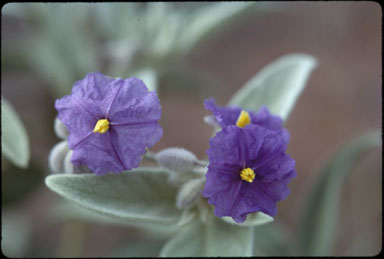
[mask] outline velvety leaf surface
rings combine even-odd
[[[46,178],[46,184],[48,187],[62,196],[75,202],[84,207],[106,215],[123,219],[134,222],[151,222],[165,224],[174,224],[179,218],[180,212],[175,206],[176,188],[172,187],[167,184],[167,175],[164,170],[151,168],[141,168],[119,174],[108,174],[101,176],[91,174],[75,175],[69,175],[63,174],[55,175],[51,175]]]
[[[284,56],[271,63],[253,77],[233,95],[228,104],[229,105],[235,105],[247,109],[258,111],[263,105],[267,106],[271,113],[279,116],[284,120],[287,118],[297,99],[303,90],[311,71],[315,68],[317,62],[315,58],[306,54],[290,54],[285,56]]]
[[[250,227],[262,225],[272,222],[274,220],[273,217],[270,216],[261,212],[258,212],[254,213],[247,215],[247,219],[242,223],[237,223],[230,217],[222,217],[222,221],[223,220],[227,223],[233,224],[242,227]]]
[[[352,168],[361,156],[365,154],[370,149],[381,145],[380,132],[372,132],[358,137],[347,144],[331,159],[321,173],[315,185],[309,194],[304,209],[300,215],[302,216],[300,223],[300,245],[303,255],[312,256],[326,256],[330,255],[330,250],[334,242],[335,233],[337,226],[338,212],[340,208],[338,205],[343,182],[350,172],[353,172]]]
[[[2,152],[11,162],[17,166],[23,168],[27,168],[30,156],[29,143],[28,136],[25,128],[17,113],[10,103],[3,97],[1,97],[1,111],[2,115],[1,128],[2,134],[1,138],[2,144]]]
[[[224,222],[215,216],[209,224],[204,224],[198,218],[188,225],[185,225],[176,235],[165,244],[160,253],[160,257],[189,257],[212,256],[226,256],[230,257],[245,256],[252,256],[252,250],[253,241],[252,236],[252,228],[248,228],[240,227],[230,224]]]

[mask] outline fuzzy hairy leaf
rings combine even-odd
[[[182,32],[179,41],[179,46],[185,53],[191,49],[200,42],[209,37],[210,37],[221,28],[228,25],[236,19],[240,18],[246,14],[251,8],[255,3],[249,2],[250,3],[242,2],[234,2],[230,3],[227,2],[223,3],[215,3],[200,8],[189,15],[188,20],[183,31]]]
[[[279,116],[284,120],[287,118],[296,101],[303,89],[311,71],[315,68],[317,62],[315,58],[306,54],[290,54],[284,56],[273,62],[264,68],[254,76],[232,96],[228,104],[229,105],[235,105],[247,109],[258,111],[259,108],[264,105],[275,115]]]
[[[150,68],[146,68],[138,71],[132,76],[135,76],[143,81],[148,88],[149,91],[153,91],[157,92],[158,90],[158,82],[156,71]]]
[[[56,205],[50,210],[50,215],[53,221],[60,222],[64,222],[70,220],[75,220],[84,221],[90,223],[104,225],[112,225],[124,227],[129,227],[138,228],[142,231],[150,233],[151,238],[169,238],[177,229],[177,224],[169,225],[165,225],[154,222],[143,221],[133,222],[129,220],[122,218],[113,217],[103,214],[94,211],[78,205],[77,203],[72,202],[69,200],[64,200]]]
[[[2,215],[1,234],[2,232],[1,249],[2,253],[7,257],[12,258],[21,258],[27,256],[28,246],[30,242],[31,237],[32,223],[28,215],[17,213],[9,210],[7,211],[2,211]]]
[[[222,221],[223,220],[228,223],[236,225],[242,227],[250,227],[262,225],[272,222],[274,219],[268,215],[261,212],[256,212],[258,213],[253,213],[247,216],[247,220],[242,223],[237,223],[230,217],[222,217]]]
[[[2,151],[5,156],[14,164],[19,167],[24,168],[28,166],[30,155],[28,135],[24,126],[17,113],[10,103],[3,97],[1,97],[1,114],[2,119],[1,128],[2,134],[1,138],[2,144]]]
[[[300,223],[300,245],[303,255],[312,256],[328,256],[334,240],[338,208],[339,198],[343,183],[345,179],[352,170],[351,170],[360,157],[365,154],[368,150],[381,145],[380,137],[380,133],[376,132],[372,132],[358,137],[347,144],[328,162],[326,167],[322,171],[319,178],[309,194],[303,212],[301,213],[302,217]]]
[[[291,243],[289,238],[283,225],[279,224],[277,221],[272,224],[268,224],[260,226],[253,228],[253,256],[292,256],[293,247]]]
[[[189,224],[184,226],[176,235],[165,244],[160,253],[160,257],[176,257],[225,256],[231,257],[242,256],[252,256],[252,250],[253,241],[252,236],[252,228],[248,227],[240,227],[230,224],[224,222],[218,218],[214,217],[212,221],[208,224],[204,224],[197,218]]]
[[[120,242],[121,243],[119,247],[108,254],[108,257],[117,258],[140,257],[157,257],[161,248],[164,243],[163,240],[152,239],[146,238],[141,238],[143,239],[132,240]]]
[[[166,224],[173,224],[180,218],[180,212],[175,206],[175,198],[177,193],[177,189],[167,184],[167,174],[164,170],[156,168],[137,168],[137,169],[119,174],[108,174],[100,176],[92,174],[70,175],[65,174],[53,175],[48,176],[45,181],[47,186],[54,191],[66,198],[75,202],[84,207],[103,214],[133,222],[148,222]]]

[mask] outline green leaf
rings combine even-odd
[[[183,22],[180,20],[180,16],[170,3],[158,2],[154,3],[148,3],[147,8],[145,12],[145,17],[144,17],[146,21],[145,25],[144,30],[147,33],[143,39],[143,43],[146,44],[146,50],[149,51],[152,58],[163,58],[175,51],[174,45],[178,42],[178,37],[177,32],[183,28],[179,25]]]
[[[156,70],[154,70],[150,68],[146,68],[142,69],[133,74],[133,76],[134,76],[144,81],[144,82],[148,88],[149,91],[157,91],[158,89],[157,75],[155,71]]]
[[[28,215],[7,211],[6,212],[2,211],[2,216],[1,233],[2,231],[1,249],[2,253],[8,257],[12,258],[16,258],[27,257],[28,247],[31,237],[32,223]]]
[[[88,209],[70,201],[64,200],[64,201],[55,205],[50,211],[50,215],[54,221],[60,222],[64,222],[70,220],[79,220],[91,223],[98,224],[140,228],[142,230],[149,232],[152,238],[156,237],[167,238],[175,232],[177,228],[177,224],[171,225],[161,225],[155,222],[136,222],[128,221],[123,218],[111,217],[108,215],[102,214]]]
[[[381,145],[380,137],[380,133],[376,132],[372,132],[358,137],[347,144],[333,157],[322,171],[319,178],[309,194],[303,210],[302,217],[300,223],[300,246],[303,255],[312,256],[328,256],[334,242],[336,226],[335,224],[338,217],[339,198],[343,183],[348,174],[361,156],[370,149]]]
[[[289,54],[278,59],[264,68],[252,78],[232,96],[228,104],[242,107],[242,108],[256,111],[263,105],[267,106],[271,113],[279,116],[284,120],[287,118],[296,101],[303,89],[312,69],[314,69],[317,63],[315,58],[306,54]]]
[[[179,38],[179,48],[185,53],[189,51],[200,42],[209,37],[210,37],[221,28],[230,24],[239,18],[244,17],[255,3],[237,2],[230,3],[226,2],[227,3],[215,3],[202,7],[191,13],[185,22],[185,25]]]
[[[181,228],[177,234],[165,244],[160,253],[160,257],[173,257],[222,256],[236,257],[237,256],[252,256],[252,245],[253,241],[252,236],[252,228],[240,227],[226,223],[215,216],[209,224],[204,224],[197,218],[191,223]]]
[[[273,224],[264,225],[253,228],[253,240],[254,244],[253,249],[254,256],[291,256],[291,250],[292,245],[290,243],[285,230],[282,225],[278,224],[278,222],[274,222]]]
[[[253,213],[248,215],[246,221],[245,221],[242,223],[237,223],[230,217],[222,217],[221,219],[228,223],[236,225],[242,227],[248,227],[259,226],[273,221],[273,218],[268,215],[261,212],[256,212],[258,213]]]
[[[121,243],[119,248],[114,250],[108,254],[108,257],[116,258],[119,257],[127,258],[130,257],[157,257],[161,248],[165,241],[159,240],[155,240],[147,238],[140,238],[142,239],[130,240],[125,240]]]
[[[29,161],[30,157],[29,142],[26,130],[21,121],[17,113],[9,102],[3,97],[1,97],[2,109],[2,124],[1,122],[2,134],[1,138],[2,142],[2,151],[5,156],[13,163],[17,166],[23,168],[27,168]]]
[[[180,211],[175,206],[175,198],[177,193],[177,189],[167,184],[167,174],[163,169],[155,168],[137,168],[137,169],[119,174],[109,174],[98,176],[93,174],[71,175],[60,174],[48,176],[45,181],[47,186],[51,189],[64,197],[73,201],[84,207],[103,214],[133,222],[148,222],[166,224],[174,224],[180,218]]]

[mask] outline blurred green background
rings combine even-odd
[[[296,161],[298,176],[290,185],[291,193],[288,199],[279,204],[279,212],[275,221],[285,226],[294,238],[299,225],[299,213],[308,192],[316,179],[318,170],[345,141],[365,132],[381,128],[381,85],[382,81],[381,56],[381,7],[375,2],[258,2],[242,10],[220,26],[209,31],[210,26],[224,11],[203,9],[206,3],[197,3],[55,4],[8,4],[2,7],[2,80],[1,87],[2,93],[18,112],[27,130],[30,143],[31,158],[27,169],[19,169],[2,157],[2,251],[6,254],[24,257],[101,257],[124,254],[124,249],[145,245],[148,238],[154,240],[151,244],[160,247],[165,239],[149,236],[140,229],[93,223],[77,219],[56,219],[51,211],[63,200],[44,185],[44,177],[50,173],[47,160],[50,149],[59,141],[53,130],[53,123],[57,113],[53,106],[55,99],[69,93],[74,82],[84,77],[87,72],[98,71],[117,77],[130,77],[142,68],[153,67],[158,75],[158,92],[163,111],[160,123],[164,130],[164,137],[152,148],[154,152],[170,146],[185,147],[202,159],[208,147],[212,129],[202,121],[209,112],[204,109],[203,100],[211,96],[215,97],[218,104],[224,105],[235,91],[264,66],[282,55],[294,52],[302,52],[315,56],[319,63],[285,125],[292,134],[288,152]],[[375,150],[366,155],[353,170],[342,188],[333,256],[376,255],[381,249],[382,239],[382,177],[381,150]],[[194,42],[198,34],[206,30],[200,41]]]

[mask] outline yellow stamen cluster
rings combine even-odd
[[[250,168],[246,168],[242,170],[240,174],[241,179],[246,181],[250,183],[252,183],[254,178],[255,178],[255,174],[254,171]]]
[[[242,110],[237,120],[236,125],[237,126],[241,128],[243,128],[245,126],[250,123],[250,117],[248,113],[244,110]]]
[[[103,134],[107,132],[109,128],[109,121],[106,119],[102,119],[98,120],[93,131],[94,133],[98,133]]]

